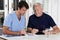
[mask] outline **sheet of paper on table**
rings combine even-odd
[[[1,36],[1,37],[6,39],[9,40],[60,40],[60,34],[52,35],[37,35],[27,34],[24,36],[17,36],[13,37],[15,36],[11,37]]]

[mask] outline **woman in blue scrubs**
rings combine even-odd
[[[24,1],[20,1],[18,5],[18,6],[17,10],[12,12],[4,19],[3,28],[3,34],[8,35],[19,35],[26,34],[25,29],[24,31],[25,27],[25,19],[24,15],[26,11],[29,7],[27,3]]]

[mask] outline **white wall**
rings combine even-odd
[[[60,0],[58,0],[58,4],[56,5],[58,5],[57,10],[58,8],[58,17],[57,15],[58,20],[57,20],[59,28],[60,28]]]
[[[13,10],[13,0],[9,0],[9,6],[8,4],[9,8],[9,12],[10,14]]]
[[[51,14],[51,15],[54,20],[60,29],[60,20],[59,22],[60,18],[60,10],[59,12],[60,8],[60,4],[59,6],[60,1],[58,0],[50,0],[49,3],[50,1],[49,5],[49,9],[48,7],[49,11],[48,14],[52,13]]]
[[[4,0],[4,19],[8,14],[8,0]]]

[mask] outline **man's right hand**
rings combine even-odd
[[[33,29],[32,32],[32,34],[36,34],[39,30],[37,29]]]
[[[20,30],[22,31],[18,32],[18,35],[25,35],[26,33],[26,31],[24,30]]]

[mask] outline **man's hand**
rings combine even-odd
[[[26,32],[25,30],[21,30],[20,33],[20,35],[24,34],[25,36]]]
[[[50,30],[49,32],[44,30],[43,29],[43,33],[46,35],[51,34],[56,34],[60,32],[58,31]]]
[[[26,33],[26,31],[24,30],[20,30],[22,31],[17,32],[17,35],[25,35]]]
[[[27,32],[30,33],[32,33],[30,32],[34,29],[30,28],[27,28]]]
[[[32,34],[34,34],[38,32],[40,30],[36,29],[33,29],[32,32]]]
[[[41,31],[46,35],[50,34],[50,30],[49,32],[45,30]]]

